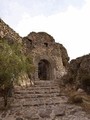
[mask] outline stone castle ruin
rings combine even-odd
[[[56,43],[53,37],[50,35],[44,32],[37,32],[39,33],[32,32],[27,36],[23,38],[21,37],[13,30],[7,25],[2,21],[4,20],[0,20],[0,37],[7,40],[10,44],[14,43],[15,41],[22,42],[24,42],[23,43],[25,47],[24,50],[25,48],[26,53],[28,53],[32,56],[33,60],[33,63],[35,67],[35,74],[34,72],[33,76],[36,81],[37,79],[44,80],[53,80],[58,79],[66,73],[66,69],[68,65],[68,62],[69,58],[67,52],[65,48],[62,44]]]
[[[34,78],[39,80],[53,80],[58,79],[63,75],[65,74],[67,65],[68,65],[68,59],[69,61],[66,49],[63,47],[64,46],[58,43],[55,43],[55,41],[53,37],[48,34],[44,32],[40,32],[36,33],[35,32],[31,32],[28,36],[23,38],[23,42],[25,46],[26,50],[27,53],[31,53],[29,54],[33,57],[33,61],[35,68]]]
[[[36,33],[37,32],[32,32],[27,36],[22,38],[1,19],[0,20],[0,38],[3,39],[7,40],[9,44],[13,44],[16,42],[23,43],[24,47],[24,52],[32,57],[33,63],[35,67],[35,70],[33,74],[31,79],[35,82],[33,86],[14,86],[14,92],[13,96],[9,99],[10,106],[6,111],[2,111],[3,99],[4,98],[0,97],[0,120],[62,120],[70,120],[74,119],[77,120],[79,116],[79,120],[85,120],[85,119],[89,120],[89,119],[85,112],[82,111],[81,108],[74,105],[68,105],[67,102],[67,97],[63,95],[60,94],[60,88],[59,84],[61,81],[61,77],[65,74],[67,73],[68,64],[69,58],[67,52],[65,48],[62,44],[56,43],[53,37],[50,35],[44,32],[40,32]]]

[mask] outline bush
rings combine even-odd
[[[29,57],[28,59],[24,54],[22,50],[22,45],[18,43],[14,44],[10,46],[8,43],[3,40],[0,40],[0,87],[2,90],[2,95],[4,98],[4,106],[8,105],[7,104],[7,98],[9,94],[10,89],[11,90],[13,83],[14,82],[18,80],[18,77],[21,73],[30,71],[33,67],[32,62],[31,63],[29,59],[28,61]]]

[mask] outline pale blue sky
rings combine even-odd
[[[53,14],[56,14],[57,13],[66,11],[69,5],[71,5],[78,8],[79,9],[84,5],[85,1],[83,0],[0,0],[0,17],[2,18],[12,26],[16,26],[16,25],[21,18],[22,18],[23,14],[24,13],[28,13],[29,15],[33,17],[34,16],[40,15],[49,16]]]
[[[89,42],[90,38],[90,32],[89,34],[90,28],[90,0],[0,0],[0,17],[15,30],[22,36],[24,36],[28,34],[29,32],[36,31],[36,32],[43,31],[47,32],[53,36],[55,38],[56,42],[59,42],[63,44],[67,49],[68,53],[71,58],[75,58],[84,54],[86,54],[90,52]]]

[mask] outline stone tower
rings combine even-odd
[[[26,53],[28,53],[33,56],[33,61],[35,68],[35,72],[34,76],[35,80],[54,80],[58,79],[65,74],[68,63],[69,57],[68,57],[66,49],[64,48],[62,44],[56,43],[55,42],[54,38],[50,35],[44,32],[40,32],[36,33],[37,32],[31,32],[29,35],[23,38],[23,42],[25,46],[26,50]]]

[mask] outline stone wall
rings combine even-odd
[[[23,41],[26,48],[26,53],[30,53],[28,54],[32,55],[34,64],[36,68],[35,75],[34,74],[35,79],[38,79],[38,64],[40,61],[41,60],[45,60],[49,62],[50,64],[51,69],[50,72],[52,72],[47,74],[51,74],[51,79],[57,79],[62,78],[60,77],[64,75],[62,74],[65,74],[67,66],[68,66],[68,62],[69,58],[66,50],[63,46],[62,44],[56,43],[55,42],[54,38],[48,34],[44,32],[39,32],[37,33],[33,32],[31,33],[26,37],[23,38]]]

